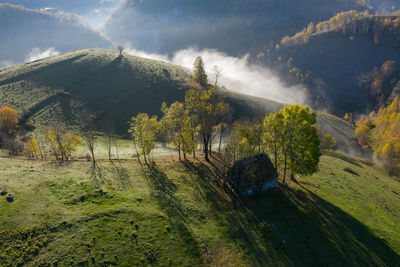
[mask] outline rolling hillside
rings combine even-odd
[[[185,90],[189,88],[191,79],[189,71],[181,67],[167,63],[126,55],[119,57],[117,52],[104,50],[90,49],[85,49],[0,70],[0,106],[8,105],[21,111],[29,111],[30,121],[37,126],[44,125],[49,126],[60,123],[69,126],[77,126],[83,109],[95,115],[100,127],[113,127],[119,134],[127,135],[127,123],[131,117],[140,112],[146,112],[153,115],[160,115],[160,109],[162,102],[172,103],[177,100],[182,101],[184,96]],[[265,99],[253,97],[221,89],[221,93],[233,107],[236,119],[252,119],[263,116],[267,113],[279,110],[283,105]],[[319,120],[324,129],[337,139],[339,147],[345,152],[358,151],[358,146],[353,139],[353,129],[351,125],[341,119],[320,112]]]
[[[159,115],[162,102],[172,103],[177,100],[183,101],[185,90],[189,88],[191,77],[189,71],[181,67],[164,62],[151,60],[128,55],[119,56],[117,52],[104,50],[88,49],[72,52],[30,63],[7,68],[0,71],[0,104],[14,107],[21,111],[26,110],[30,111],[32,121],[49,124],[62,122],[71,125],[76,125],[81,111],[85,109],[96,116],[100,124],[106,124],[111,121],[115,121],[119,130],[126,132],[127,127],[126,122],[140,111],[155,115]],[[278,103],[221,90],[231,104],[235,107],[236,117],[253,117],[254,113],[275,111],[282,106]]]
[[[17,266],[23,262],[27,266],[50,265],[67,266],[109,266],[113,265],[130,266],[263,266],[274,265],[297,266],[398,266],[400,262],[400,233],[398,228],[400,215],[400,183],[379,170],[357,159],[338,154],[326,155],[321,158],[320,171],[312,176],[298,178],[299,185],[289,181],[289,186],[280,185],[280,189],[264,193],[243,202],[231,197],[215,180],[212,167],[193,159],[182,163],[172,162],[169,156],[160,156],[160,149],[155,152],[155,165],[151,167],[141,166],[132,157],[131,143],[127,141],[120,143],[120,160],[110,164],[105,153],[97,158],[106,182],[98,186],[88,172],[91,163],[81,160],[75,160],[61,164],[0,156],[0,188],[12,193],[15,198],[15,202],[0,201],[0,265]],[[78,156],[84,157],[84,152]]]

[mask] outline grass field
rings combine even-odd
[[[216,182],[213,167],[195,159],[180,163],[166,150],[158,149],[154,158],[156,164],[148,166],[139,164],[125,141],[119,144],[119,161],[115,160],[112,164],[105,159],[105,149],[99,148],[100,162],[103,178],[95,180],[90,173],[90,162],[79,160],[61,163],[49,161],[42,162],[21,158],[11,158],[4,154],[0,159],[0,187],[15,195],[15,202],[0,201],[0,265],[17,265],[24,262],[29,266],[56,264],[60,266],[82,265],[103,266],[116,265],[197,266],[201,265],[250,266],[283,265],[309,266],[382,265],[396,266],[400,264],[400,231],[397,227],[400,223],[400,183],[374,166],[369,166],[366,162],[336,153],[321,157],[320,172],[311,176],[298,178],[299,183],[289,182],[288,186],[280,185],[278,190],[263,193],[243,202],[232,197]]]

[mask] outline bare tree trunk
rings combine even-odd
[[[222,132],[221,130],[219,142],[218,152],[220,155],[221,151],[222,137]]]
[[[286,177],[287,163],[287,156],[285,153],[284,166],[284,171],[283,182],[285,185]]]

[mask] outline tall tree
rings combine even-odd
[[[283,118],[283,133],[280,141],[283,154],[284,168],[284,181],[285,183],[287,168],[289,168],[292,174],[303,174],[301,175],[311,174],[317,171],[320,155],[319,147],[320,143],[316,128],[313,126],[316,122],[316,113],[310,111],[308,107],[304,107],[300,105],[291,105],[285,107],[281,111]]]
[[[275,168],[278,170],[278,166],[281,149],[281,144],[283,132],[283,115],[280,111],[276,113],[272,113],[268,114],[264,120],[264,142],[268,151],[273,155]]]
[[[208,83],[208,80],[207,75],[205,71],[204,64],[203,60],[201,56],[198,56],[195,61],[193,65],[193,81],[198,84],[202,87],[207,87]]]
[[[169,107],[163,106],[162,110],[164,115],[161,121],[164,130],[170,142],[175,146],[178,151],[179,156],[179,160],[181,160],[181,153],[182,151],[185,159],[187,153],[192,153],[197,147],[197,143],[192,139],[193,133],[193,129],[191,126],[190,118],[186,109],[185,108],[183,103],[179,102],[175,102]]]
[[[210,144],[212,140],[212,135],[215,127],[218,123],[221,117],[228,113],[230,109],[229,105],[223,101],[222,97],[218,95],[217,91],[214,89],[209,89],[201,90],[195,89],[191,89],[185,93],[185,104],[190,115],[190,119],[194,122],[198,129],[198,133],[202,141],[203,145],[203,149],[205,156],[205,160],[209,162],[209,158]]]

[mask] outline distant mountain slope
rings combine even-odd
[[[396,15],[390,16],[374,16],[370,15],[360,19],[360,12],[353,15],[345,16],[345,20],[333,20],[322,22],[314,33],[307,35],[307,29],[291,38],[284,38],[280,48],[272,52],[273,57],[278,58],[297,74],[304,75],[308,73],[308,83],[314,92],[322,96],[329,103],[323,105],[330,106],[333,113],[341,115],[347,112],[362,112],[376,108],[390,97],[394,86],[400,77],[400,51],[399,46],[400,42],[399,27],[400,17]],[[394,61],[394,68],[386,75],[379,72],[386,72],[384,62]],[[331,30],[330,25],[335,25]]]
[[[48,12],[23,8],[25,7],[6,4],[0,4],[0,34],[1,38],[0,47],[0,68],[4,66],[24,62],[27,56],[32,49],[37,47],[43,50],[53,47],[58,51],[63,52],[90,47],[107,48],[113,47],[111,43],[100,36],[100,34],[82,25],[74,16],[54,14]]]
[[[135,48],[153,52],[171,53],[177,50],[191,46],[195,46],[199,48],[215,48],[234,55],[243,54],[249,52],[256,53],[264,51],[273,45],[274,41],[279,40],[283,35],[295,33],[307,24],[311,20],[318,21],[326,19],[341,11],[352,9],[367,10],[368,5],[349,0],[305,0],[301,1],[285,0],[255,0],[251,1],[239,0],[234,1],[220,0],[189,1],[185,0],[147,0],[143,1],[131,0],[126,0],[122,6],[111,16],[105,27],[106,32],[113,40],[123,43],[130,42]]]

